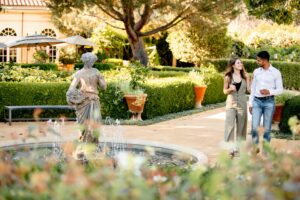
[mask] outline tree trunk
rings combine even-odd
[[[147,66],[149,60],[147,54],[145,50],[143,39],[142,37],[139,37],[138,40],[132,40],[129,36],[129,41],[133,55],[133,59],[135,60],[139,60],[142,65]]]

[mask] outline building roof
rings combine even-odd
[[[22,6],[39,7],[46,7],[46,5],[44,1],[42,0],[0,0],[0,5],[3,6]]]

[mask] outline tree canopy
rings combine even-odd
[[[84,0],[80,1],[66,0],[63,1],[59,0],[48,0],[47,3],[53,14],[54,15],[59,17],[63,13],[70,12],[73,8],[82,9],[86,6],[89,7],[96,7],[110,19],[108,20],[98,20],[99,23],[105,22],[115,28],[125,30],[133,53],[133,58],[141,61],[142,64],[147,65],[148,59],[144,46],[143,38],[171,28],[178,24],[184,20],[194,18],[199,19],[199,22],[205,21],[209,18],[210,23],[214,22],[213,17],[219,10],[219,15],[223,15],[225,19],[226,17],[237,10],[234,9],[240,1],[238,0],[167,0],[122,0],[118,1],[112,0]],[[231,8],[226,10],[223,9],[219,9],[222,7]]]
[[[300,1],[298,0],[244,0],[250,15],[253,15],[261,19],[269,19],[279,24],[290,24],[293,22],[299,23],[300,17]]]
[[[181,61],[186,62],[191,62],[198,66],[204,59],[211,58],[218,58],[230,55],[229,48],[231,45],[231,39],[227,35],[227,25],[239,12],[239,7],[240,5],[238,1],[223,0],[216,5],[214,4],[206,4],[206,6],[199,4],[197,8],[199,14],[187,19],[185,23],[170,30],[167,40],[174,56]]]
[[[83,8],[86,6],[91,7],[96,6],[107,16],[116,21],[122,22],[122,27],[113,26],[116,28],[122,29],[126,31],[133,54],[134,59],[140,60],[142,64],[147,65],[148,59],[143,42],[142,37],[146,37],[168,29],[174,26],[192,14],[193,14],[192,5],[194,2],[190,0],[123,0],[119,1],[111,0],[85,0],[79,1],[67,0],[63,1],[57,0],[50,0],[46,3],[52,11],[54,15],[58,16],[62,13],[70,11],[73,8]],[[170,20],[163,24],[151,29],[145,29],[143,28],[160,15],[170,16]]]

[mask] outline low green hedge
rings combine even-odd
[[[69,85],[69,83],[35,83],[13,82],[0,82],[0,112],[1,118],[3,121],[4,113],[4,106],[13,105],[63,105],[67,104],[65,99],[65,95]],[[32,112],[25,111],[21,111],[16,113],[14,116],[21,115],[18,117],[32,117]],[[59,117],[58,112],[52,111],[48,111],[42,115],[54,117]],[[65,115],[69,116],[68,112],[65,113]]]
[[[58,66],[56,64],[52,63],[47,63],[43,64],[15,64],[22,67],[23,68],[38,68],[42,70],[57,70],[58,68]]]
[[[189,72],[193,70],[194,69],[195,69],[194,67],[180,68],[180,67],[164,66],[151,66],[150,69],[154,71],[176,71],[185,72]]]
[[[298,118],[299,120],[300,118],[300,96],[296,96],[292,98],[291,99],[286,101],[285,104],[284,109],[283,107],[282,119],[279,125],[280,131],[281,132],[285,134],[291,134],[290,128],[288,124],[288,120],[292,117],[296,115]]]
[[[192,109],[194,106],[194,100],[193,83],[182,78],[168,78],[166,79],[160,79],[144,84],[145,91],[148,95],[143,114],[143,119],[149,119],[154,117],[176,112]],[[6,82],[0,82],[0,116],[3,121],[4,106],[13,105],[65,105],[67,104],[65,95],[69,85],[69,83],[38,83]],[[108,87],[106,91],[100,92],[100,97],[102,116],[103,118],[110,117],[116,119],[128,119],[130,115],[125,101],[122,94],[113,83],[108,83]],[[222,91],[223,80],[221,75],[215,75],[207,78],[210,80],[205,97],[204,104],[210,104],[225,101],[225,96]],[[56,117],[55,112],[50,112],[51,116]],[[19,114],[23,116],[23,112]]]
[[[103,59],[103,63],[111,63],[117,66],[123,66],[123,60],[122,59],[114,58],[108,58],[104,60]]]
[[[148,95],[143,114],[142,113],[143,119],[149,119],[157,116],[161,116],[166,114],[178,112],[180,111],[192,109],[194,106],[194,98],[193,85],[191,82],[178,79],[166,78],[168,79],[163,79],[144,85],[145,91]]]
[[[296,75],[300,72],[300,63],[298,62],[290,62],[270,61],[273,66],[281,71],[283,78],[283,83],[285,88],[287,89],[291,89],[300,90],[300,76]],[[228,63],[229,59],[215,59],[213,60],[208,60],[205,62],[209,62],[215,65],[216,69],[220,72],[224,72],[228,65]],[[258,66],[255,60],[243,59],[242,60],[246,69],[249,73],[252,73]]]
[[[115,69],[117,67],[114,64],[110,63],[95,63],[94,66],[96,68],[100,71],[111,70],[111,69]],[[83,63],[76,63],[74,67],[74,69],[79,69],[83,68],[84,64],[83,66]]]
[[[226,100],[226,96],[223,92],[223,84],[224,82],[223,75],[215,73],[211,74],[205,74],[205,81],[207,85],[207,87],[204,100],[203,103],[204,105],[218,103]]]
[[[177,77],[186,76],[187,74],[186,72],[178,71],[151,71],[153,70],[150,71],[148,76],[153,77],[160,78],[173,77]]]

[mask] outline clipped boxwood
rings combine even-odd
[[[291,134],[290,128],[288,124],[288,120],[292,117],[296,115],[298,118],[299,120],[300,118],[300,96],[296,96],[286,101],[285,104],[284,109],[283,107],[282,119],[279,125],[280,131],[281,132],[285,134]]]
[[[283,84],[286,89],[291,89],[300,90],[300,76],[294,76],[300,72],[300,62],[286,62],[274,61],[270,61],[272,65],[276,68],[280,70],[283,78]],[[209,62],[215,65],[216,69],[220,72],[224,72],[225,71],[228,64],[229,59],[214,59],[212,60],[207,60],[207,62]],[[243,62],[246,69],[249,73],[252,73],[258,66],[255,60],[246,59],[242,59]]]
[[[4,106],[13,105],[67,105],[65,95],[67,90],[69,86],[69,83],[35,83],[13,82],[0,82],[0,112],[1,118],[3,121],[4,113]],[[55,117],[59,117],[58,111],[48,111],[42,114],[48,116]],[[24,111],[20,111],[18,117],[32,117],[32,112]],[[69,116],[67,110],[65,115]],[[15,118],[18,115],[14,115]]]
[[[117,66],[123,66],[123,60],[122,59],[114,58],[108,58],[104,60],[103,59],[103,63],[111,63]]]
[[[223,92],[223,89],[224,79],[222,75],[217,73],[212,73],[214,74],[205,74],[205,81],[207,85],[207,87],[204,98],[203,105],[212,104],[222,102],[226,100],[226,96]]]
[[[152,77],[160,78],[171,77],[177,77],[186,76],[187,74],[186,72],[178,71],[150,71],[149,76]]]
[[[151,66],[150,69],[154,71],[176,71],[185,72],[189,72],[193,70],[194,69],[195,69],[194,67],[180,68],[180,67],[164,66]]]
[[[58,66],[54,63],[46,63],[44,64],[40,63],[42,64],[15,64],[22,67],[23,68],[38,68],[42,70],[57,70],[58,68]]]
[[[93,67],[94,67],[100,71],[111,70],[111,69],[115,69],[117,67],[114,64],[110,63],[95,63]],[[83,66],[83,63],[76,63],[74,67],[74,69],[77,69],[75,70],[83,68],[84,64]]]
[[[149,119],[166,114],[178,112],[194,108],[194,98],[193,83],[183,78],[167,78],[165,79],[157,79],[154,81],[144,84],[145,91],[148,95],[143,114],[143,119]],[[70,83],[33,83],[11,82],[0,82],[0,115],[3,121],[4,112],[4,106],[13,105],[65,105],[67,104],[65,95]],[[108,82],[107,91],[100,91],[101,112],[103,118],[110,117],[116,119],[128,119],[130,115],[125,101],[122,92],[120,92],[114,84]],[[210,104],[224,101],[225,97],[222,91],[222,86],[223,80],[221,75],[208,76],[209,82],[205,97],[204,104]],[[45,117],[57,117],[56,111],[51,112],[43,113]],[[19,112],[20,117],[24,116],[29,117],[29,113]]]
[[[153,118],[157,116],[161,116],[166,114],[178,112],[191,109],[194,107],[194,96],[193,85],[191,82],[173,78],[168,78],[166,79],[158,79],[157,81],[144,85],[145,91],[148,95],[143,114],[142,113],[143,119],[149,119]]]

